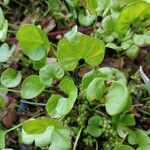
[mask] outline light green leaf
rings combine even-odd
[[[52,64],[48,64],[42,68],[40,69],[39,73],[40,81],[47,86],[51,86],[54,79],[60,79],[64,76],[64,72],[62,68],[60,67],[58,63],[54,63]]]
[[[141,46],[145,44],[150,44],[150,35],[146,35],[146,34],[143,35],[139,34],[135,34],[133,38],[134,44],[138,46]]]
[[[117,51],[122,51],[122,49],[119,45],[118,47],[115,43],[107,43],[106,46],[108,48],[110,48]]]
[[[131,59],[135,59],[138,55],[139,51],[139,47],[135,45],[133,45],[126,51],[126,55]]]
[[[18,72],[15,70],[11,68],[7,68],[2,74],[0,80],[1,78],[1,83],[5,86],[9,88],[16,87],[21,81],[21,79],[22,77],[20,72]]]
[[[99,116],[95,116],[91,117],[88,121],[88,125],[86,129],[86,131],[90,134],[95,137],[99,137],[102,133],[102,129],[98,127],[102,124],[102,118]]]
[[[57,54],[58,61],[63,69],[69,71],[73,70],[75,69],[77,65],[79,60],[83,58],[87,64],[91,66],[95,66],[101,63],[104,57],[105,49],[104,43],[101,40],[90,37],[86,35],[80,34],[81,35],[77,35],[72,39],[74,40],[68,41],[67,39],[63,39],[58,43],[58,47]]]
[[[35,61],[39,61],[40,60],[46,55],[49,50],[49,46],[50,46],[48,39],[46,35],[42,30],[35,26],[31,24],[28,24],[21,26],[18,32],[17,33],[17,38],[22,49],[25,54],[31,59]]]
[[[130,25],[134,20],[138,18],[142,18],[147,16],[150,15],[150,3],[142,1],[138,1],[140,2],[132,3],[130,4],[125,7],[121,12],[118,18],[116,26],[116,29],[119,35],[122,36],[125,34],[128,29]]]
[[[35,75],[31,75],[26,78],[25,79],[22,84],[21,90],[21,94],[22,98],[29,99],[31,99],[37,96],[43,91],[45,87],[43,83],[41,83],[39,76]]]
[[[4,99],[0,94],[0,109],[5,107],[5,103],[6,104]]]
[[[0,130],[0,149],[5,149],[5,139],[6,131],[1,129]]]
[[[14,44],[10,49],[8,45],[8,44],[5,43],[1,45],[0,48],[0,64],[2,62],[6,62],[11,56],[15,50],[16,48],[16,47]]]
[[[127,145],[120,145],[116,146],[113,150],[135,150],[133,148]]]
[[[46,105],[46,109],[50,116],[54,118],[58,118],[63,116],[69,113],[71,109],[72,109],[74,104],[77,97],[77,89],[73,82],[70,78],[66,78],[64,79],[60,82],[59,87],[62,91],[68,95],[68,97],[66,98],[59,95],[52,94],[50,98],[48,100]]]
[[[35,145],[42,148],[50,145],[49,150],[64,150],[70,149],[71,145],[70,131],[62,126],[61,123],[49,118],[43,117],[35,119],[30,119],[24,122],[23,121],[22,127],[23,125],[22,134],[22,140],[24,144],[33,144],[34,141],[35,143]]]

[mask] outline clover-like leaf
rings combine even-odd
[[[70,78],[66,78],[64,79],[60,82],[59,87],[64,93],[68,95],[68,97],[66,98],[60,95],[58,95],[52,94],[50,98],[49,98],[47,103],[46,105],[46,109],[50,116],[54,118],[58,118],[63,116],[69,113],[71,109],[72,109],[74,104],[77,97],[77,89],[73,82]]]
[[[93,38],[83,34],[78,34],[70,41],[69,41],[66,39],[65,38],[61,40],[60,41],[58,44],[57,56],[58,60],[59,63],[64,70],[70,71],[74,70],[77,66],[78,62],[80,59],[84,59],[87,64],[91,66],[95,66],[101,63],[104,57],[105,49],[104,43],[101,40]]]
[[[21,91],[21,96],[26,99],[31,99],[37,96],[44,90],[45,86],[43,83],[41,83],[39,76],[35,75],[31,75],[26,78],[25,79],[22,84]]]
[[[134,150],[131,146],[125,145],[120,145],[116,146],[113,150]]]
[[[143,1],[139,1],[135,3],[132,3],[126,6],[121,12],[117,20],[116,29],[119,35],[121,36],[125,34],[128,29],[130,25],[135,19],[139,18],[148,17],[146,16],[150,15],[150,3]]]
[[[9,88],[16,87],[21,81],[22,76],[21,73],[11,68],[7,68],[2,74],[0,80],[1,78],[1,83],[5,86]]]
[[[99,116],[95,116],[91,117],[88,121],[88,125],[86,129],[86,131],[90,134],[95,137],[99,137],[102,133],[102,129],[98,127],[102,124],[102,118]]]
[[[61,150],[68,149],[72,146],[71,145],[70,131],[62,126],[60,123],[52,119],[44,117],[40,117],[42,118],[32,119],[30,119],[26,121],[22,124],[23,129],[22,130],[22,142],[25,144],[33,144],[33,141],[37,147],[41,147],[41,148],[49,146],[49,150]]]
[[[34,61],[38,61],[42,59],[47,53],[49,51],[49,47],[50,45],[47,37],[45,33],[40,29],[34,25],[30,24],[26,24],[26,25],[21,26],[18,32],[17,33],[17,38],[21,47],[23,51],[30,59]]]
[[[42,68],[40,69],[39,73],[40,81],[47,86],[51,86],[53,81],[53,79],[60,79],[64,76],[64,72],[62,68],[60,67],[58,63],[54,63],[52,64],[48,64]]]
[[[2,62],[6,62],[11,56],[15,50],[16,48],[16,47],[14,44],[10,49],[8,45],[8,44],[5,43],[1,45],[0,48],[0,64]]]

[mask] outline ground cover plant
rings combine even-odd
[[[150,0],[61,0],[2,0],[0,3],[0,149],[27,150],[36,150],[40,149],[47,150],[150,150],[150,80]]]

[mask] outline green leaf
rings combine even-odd
[[[139,147],[149,145],[150,143],[150,138],[146,133],[144,130],[140,129],[136,129],[136,131],[135,131],[130,134],[129,133],[128,140],[129,144],[134,145],[138,145]]]
[[[1,150],[5,149],[5,139],[6,131],[1,129],[0,130],[0,149],[3,149]]]
[[[119,35],[119,36],[123,36],[126,32],[128,29],[130,25],[134,20],[138,18],[142,18],[147,16],[150,15],[150,4],[148,2],[140,1],[138,1],[140,2],[132,3],[128,5],[123,9],[122,10],[118,18],[116,26],[116,29]]]
[[[83,12],[80,12],[79,16],[78,14],[78,18],[80,25],[86,26],[90,26],[94,21],[96,18],[96,16],[95,15],[91,15],[87,10],[85,15]]]
[[[15,50],[16,48],[16,47],[14,44],[10,49],[8,45],[8,44],[5,43],[1,45],[0,48],[0,64],[2,62],[6,62],[11,56]]]
[[[126,52],[126,54],[130,59],[134,59],[138,56],[139,50],[138,46],[134,45],[132,45]]]
[[[133,148],[127,145],[120,145],[116,146],[113,150],[135,150]]]
[[[22,84],[21,90],[21,94],[22,98],[29,99],[31,99],[37,96],[43,91],[45,87],[43,83],[41,83],[39,76],[35,75],[31,75],[26,78],[25,79]]]
[[[113,80],[125,85],[127,84],[127,80],[124,74],[119,70],[115,68],[109,67],[103,67],[99,69],[98,69],[101,73],[105,75],[107,80]]]
[[[9,21],[5,20],[3,12],[1,8],[0,9],[0,41],[4,42],[5,41],[7,37],[8,26],[8,22]]]
[[[64,93],[68,95],[68,98],[63,97],[63,96],[52,94],[50,98],[48,100],[46,105],[46,109],[50,116],[54,118],[58,118],[63,116],[69,113],[71,109],[72,109],[74,104],[77,97],[77,89],[73,82],[70,78],[65,78],[60,82],[59,87]]]
[[[40,69],[39,73],[40,81],[47,86],[51,86],[54,79],[60,79],[64,76],[64,72],[62,68],[60,67],[58,63],[54,63],[52,64],[48,64],[42,68]]]
[[[39,61],[40,60],[46,55],[49,50],[49,46],[50,46],[48,39],[46,35],[42,30],[35,26],[31,24],[28,24],[21,26],[18,32],[17,33],[17,38],[22,49],[25,54],[31,59],[35,61]]]
[[[33,142],[35,142],[35,146],[43,148],[50,145],[49,150],[61,150],[68,149],[72,146],[71,145],[70,131],[62,126],[60,123],[52,119],[44,117],[40,117],[42,118],[32,119],[30,119],[24,122],[23,121],[22,128],[23,126],[22,133],[22,140],[24,144],[33,144]]]
[[[106,110],[109,115],[115,115],[122,112],[126,106],[128,102],[128,91],[126,86],[116,81],[112,81],[112,85],[110,86],[108,90],[108,94],[106,95],[105,102],[106,100],[105,104]]]
[[[58,61],[63,69],[69,71],[70,71],[74,70],[77,66],[79,60],[83,58],[87,64],[91,66],[95,66],[101,63],[104,57],[105,49],[104,43],[101,40],[90,37],[86,35],[80,34],[81,35],[77,35],[72,39],[74,40],[68,41],[67,39],[63,39],[58,43],[58,47],[57,54]]]
[[[102,129],[98,127],[102,124],[102,118],[99,116],[94,116],[92,117],[88,120],[88,125],[86,129],[86,131],[94,137],[99,137],[102,133]]]
[[[33,67],[35,70],[39,70],[43,67],[44,67],[47,61],[47,57],[46,57],[42,58],[42,59],[38,61],[34,61],[32,62],[33,66]]]
[[[145,44],[150,44],[150,35],[146,35],[146,34],[143,35],[139,34],[135,34],[133,38],[134,44],[138,46],[141,46]]]
[[[4,108],[6,103],[5,102],[4,98],[0,95],[0,108]]]
[[[60,8],[60,4],[59,0],[47,0],[48,2],[48,7],[49,11],[55,12],[53,11],[59,11]]]
[[[22,76],[20,72],[18,72],[15,70],[11,68],[8,68],[2,73],[1,78],[1,83],[5,86],[9,88],[16,87],[21,81]]]

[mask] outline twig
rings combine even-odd
[[[25,103],[31,105],[46,106],[46,104],[42,103],[31,102],[23,100],[20,100],[20,102]]]

